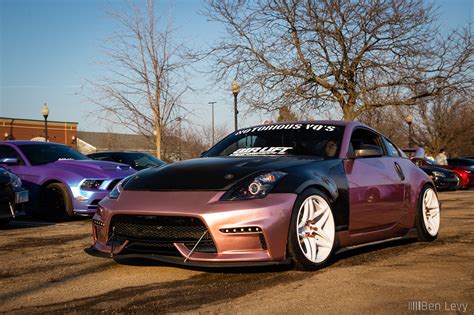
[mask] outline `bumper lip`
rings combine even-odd
[[[124,194],[117,200],[106,199],[99,204],[103,209],[100,216],[97,214],[93,217],[105,223],[103,227],[93,224],[94,244],[95,249],[109,255],[112,248],[107,244],[111,220],[114,215],[123,215],[181,216],[199,218],[206,227],[217,249],[217,253],[200,252],[196,251],[189,257],[188,261],[215,263],[244,262],[251,264],[255,262],[284,261],[287,255],[286,251],[289,225],[293,208],[297,195],[292,193],[285,193],[269,194],[266,198],[255,201],[218,201],[222,192],[211,192],[144,192]],[[265,241],[264,245],[258,233],[226,234],[219,230],[223,228],[238,227],[249,227],[251,226],[260,227]],[[190,249],[179,243],[173,243],[183,261],[189,255]],[[122,250],[126,248],[119,245],[113,247],[114,255],[121,255]],[[164,254],[142,253],[136,255],[160,256]],[[124,255],[133,255],[133,252],[123,252]]]
[[[97,249],[93,246],[92,246],[84,250],[84,252],[92,256],[96,257],[121,260],[119,259],[137,259],[135,258],[149,259],[161,262],[184,266],[194,267],[217,268],[251,267],[262,266],[286,266],[292,263],[291,259],[287,259],[279,261],[238,261],[218,262],[202,261],[190,260],[184,261],[183,257],[151,254],[121,254],[111,255],[108,253],[103,252]]]

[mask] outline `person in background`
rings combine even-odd
[[[325,152],[326,156],[330,157],[334,157],[336,155],[337,149],[337,145],[335,141],[331,140],[329,141],[328,141],[325,148]]]
[[[441,149],[438,155],[436,156],[435,160],[438,164],[443,165],[447,165],[447,157],[444,149]]]
[[[431,153],[429,152],[428,147],[425,147],[424,150],[425,154],[425,158],[430,160],[432,161],[436,160],[435,159]]]

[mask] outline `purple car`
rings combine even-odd
[[[92,160],[75,150],[67,146],[55,143],[51,143],[28,141],[8,141],[0,143],[0,165],[19,176],[30,193],[30,202],[27,208],[31,213],[55,219],[71,217],[76,214],[94,214],[98,204],[120,180],[136,172],[129,165],[110,162]]]

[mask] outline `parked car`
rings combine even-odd
[[[170,262],[192,265],[219,266],[264,265],[294,263],[299,269],[316,269],[327,265],[335,253],[341,248],[404,236],[415,228],[420,241],[431,241],[437,238],[440,221],[440,207],[434,183],[427,174],[417,167],[389,140],[369,127],[356,122],[330,121],[312,121],[263,125],[239,130],[226,137],[199,158],[144,170],[121,181],[100,204],[92,222],[94,243],[88,252],[97,256],[121,258],[144,257]]]
[[[466,158],[463,157],[459,158],[452,158],[448,159],[448,168],[457,169],[461,169],[465,171],[468,175],[469,181],[469,185],[470,187],[474,186],[474,158]]]
[[[6,141],[0,143],[0,164],[19,176],[30,193],[30,201],[28,205],[28,210],[36,214],[53,218],[62,218],[71,217],[75,214],[95,214],[99,201],[104,198],[121,179],[136,172],[127,165],[90,159],[70,147],[56,143],[27,141]]]
[[[449,165],[441,165],[434,161],[425,157],[424,156],[424,150],[420,147],[416,147],[418,148],[406,149],[403,150],[417,166],[424,166],[440,168],[447,169],[455,173],[456,178],[460,183],[455,189],[465,188],[464,189],[474,185],[474,181],[470,178],[470,174],[460,167]]]
[[[456,175],[456,173],[446,169],[436,167],[428,166],[421,166],[420,168],[431,177],[435,184],[438,191],[447,190],[454,190],[458,189],[461,185],[460,179]]]
[[[20,178],[14,174],[0,167],[0,223],[5,223],[12,219],[16,217],[16,212],[19,205],[28,201],[28,191],[22,187],[22,183]]]
[[[142,170],[151,167],[162,166],[165,162],[151,155],[139,152],[101,152],[87,155],[89,157],[96,160],[110,161],[120,163],[127,164],[136,170]]]

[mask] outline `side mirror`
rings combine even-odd
[[[200,157],[202,157],[210,150],[205,150],[207,151],[204,151],[200,153]]]
[[[355,156],[358,158],[374,157],[378,157],[383,156],[383,151],[380,147],[372,145],[364,144],[359,149],[355,150]]]
[[[0,159],[0,164],[13,165],[18,165],[19,163],[19,159],[17,158],[4,158]]]

